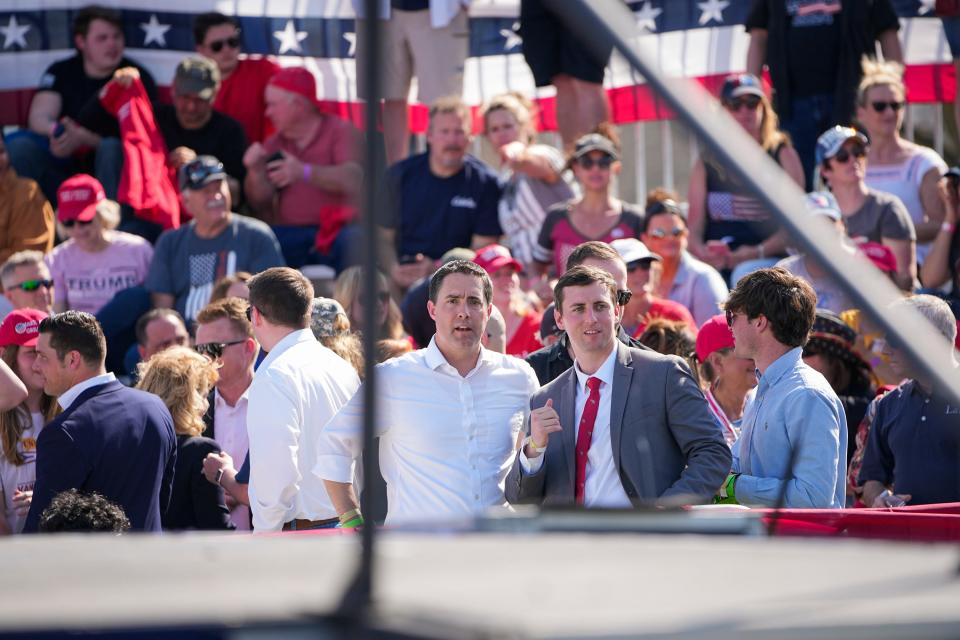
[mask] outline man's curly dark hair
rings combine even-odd
[[[97,493],[83,494],[73,488],[56,495],[41,515],[38,526],[40,532],[52,533],[63,532],[111,532],[117,534],[123,533],[130,529],[131,524],[121,507]]]

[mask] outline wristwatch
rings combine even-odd
[[[524,448],[529,445],[530,447],[536,454],[538,456],[546,450],[546,445],[539,447],[534,441],[532,436],[527,436],[523,442]]]
[[[221,481],[224,474],[224,469],[221,467],[222,468],[218,469],[215,477],[215,483],[219,486],[221,486]]]

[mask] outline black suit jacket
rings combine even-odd
[[[176,460],[176,440],[170,413],[158,396],[126,387],[114,381],[86,390],[62,413],[43,428],[37,440],[36,480],[32,502],[24,530],[31,533],[37,530],[39,517],[58,493],[74,488],[84,493],[97,492],[122,507],[134,530],[157,531],[161,530],[161,514],[168,507]]]
[[[219,445],[210,438],[178,435],[176,469],[169,507],[161,519],[164,530],[183,530],[187,529],[216,530],[234,529],[227,506],[222,488],[209,482],[202,473],[203,459],[210,453],[216,453],[221,450]]]

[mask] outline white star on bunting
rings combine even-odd
[[[273,32],[274,37],[280,41],[278,52],[281,55],[288,51],[292,51],[298,53],[302,53],[300,43],[307,38],[308,34],[304,31],[297,31],[292,20],[288,20],[283,31],[277,31]]]
[[[651,4],[649,0],[646,0],[643,4],[638,12],[635,13],[636,23],[638,29],[644,29],[650,32],[657,32],[656,20],[663,10],[659,8],[654,8]]]
[[[730,3],[728,0],[708,0],[705,2],[698,2],[698,6],[702,12],[698,22],[699,26],[703,26],[714,20],[719,23],[723,23],[723,17],[722,12],[729,7]]]
[[[511,50],[521,45],[523,41],[521,36],[517,32],[520,26],[519,22],[514,22],[510,29],[501,29],[499,33],[505,38],[504,50],[507,51]]]
[[[935,7],[935,0],[919,0],[918,15],[925,15],[930,13],[934,11]]]
[[[342,34],[344,38],[349,44],[348,56],[355,56],[356,46],[356,33],[352,32]]]
[[[140,23],[140,28],[145,31],[144,46],[154,43],[160,47],[167,47],[165,35],[172,25],[160,23],[156,14],[152,14],[149,21],[145,23]]]
[[[26,33],[30,30],[31,25],[19,25],[15,16],[11,14],[7,26],[0,28],[0,32],[2,32],[4,37],[4,50],[11,48],[17,44],[24,49],[28,47],[25,37]]]

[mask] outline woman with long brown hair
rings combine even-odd
[[[177,451],[174,481],[168,509],[162,516],[163,530],[203,529],[208,530],[233,529],[222,487],[207,482],[202,473],[203,461],[209,453],[220,453],[221,448],[214,440],[201,436],[205,429],[203,417],[208,408],[208,395],[218,378],[217,365],[214,361],[186,347],[177,346],[159,352],[138,366],[138,389],[158,395],[170,411],[177,437]]]
[[[727,275],[740,264],[745,266],[729,279],[734,285],[741,272],[752,264],[756,268],[775,263],[785,252],[786,240],[773,215],[742,186],[719,161],[708,154],[702,154],[692,169],[688,191],[689,209],[688,213],[689,249],[692,254]],[[804,184],[804,174],[800,158],[786,134],[780,130],[777,116],[758,79],[749,73],[727,77],[721,90],[721,102],[726,110],[771,158],[802,188]]]
[[[346,268],[337,278],[334,291],[334,299],[340,303],[347,315],[352,330],[357,333],[362,333],[364,329],[363,306],[361,293],[363,289],[363,274],[361,266]],[[378,339],[396,339],[404,336],[400,309],[390,295],[389,286],[385,276],[377,272],[378,291],[376,297],[378,326],[379,332]]]
[[[38,310],[20,309],[10,313],[0,325],[0,358],[17,375],[27,388],[28,396],[20,405],[0,413],[0,499],[0,534],[17,534],[22,530],[31,502],[35,478],[36,440],[40,431],[60,410],[56,399],[43,392],[44,379],[31,368],[35,359],[39,322],[48,315]]]

